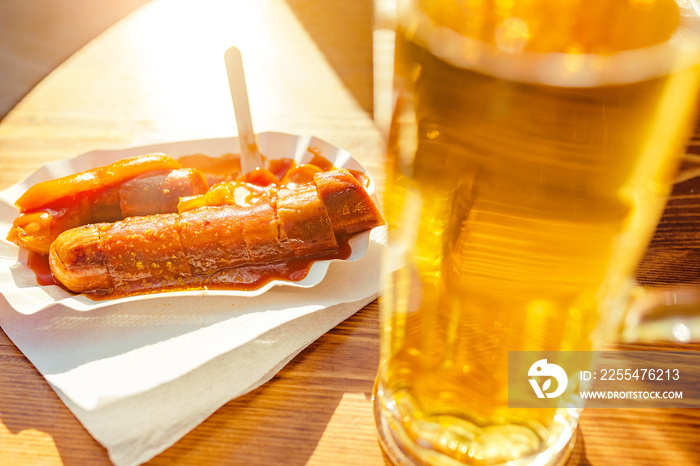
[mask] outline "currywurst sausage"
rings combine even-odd
[[[272,190],[255,203],[244,207],[236,205],[204,206],[183,212],[133,217],[112,223],[92,224],[68,230],[59,235],[50,247],[49,262],[54,278],[74,292],[147,288],[176,284],[198,276],[204,277],[222,270],[257,264],[266,264],[302,257],[314,257],[338,248],[338,237],[370,229],[384,223],[379,211],[361,183],[346,169],[315,173],[313,182],[293,189]]]
[[[103,222],[111,222],[131,216],[176,212],[180,197],[198,195],[207,191],[208,185],[204,177],[197,169],[181,169],[178,162],[162,154],[151,154],[117,162],[111,165],[34,185],[16,202],[21,212],[14,222],[7,239],[24,248],[42,254],[48,254],[50,245],[61,232],[85,224]]]

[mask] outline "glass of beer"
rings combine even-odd
[[[508,351],[593,351],[618,330],[636,269],[658,222],[692,124],[700,78],[698,44],[693,17],[684,15],[674,0],[460,0],[399,0],[397,8],[393,113],[387,147],[387,182],[384,200],[390,242],[385,255],[381,307],[381,361],[375,389],[375,415],[383,447],[393,461],[400,464],[558,464],[567,459],[580,412],[574,408],[520,409],[508,408]]]

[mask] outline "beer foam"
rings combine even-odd
[[[412,11],[404,5],[397,14],[399,34],[405,34],[407,39],[451,65],[512,81],[561,87],[573,87],[577,88],[610,86],[642,81],[674,73],[698,65],[700,61],[700,23],[697,17],[685,17],[668,41],[648,47],[605,54],[582,53],[578,54],[557,52],[543,53],[524,51],[512,40],[505,45],[496,40],[496,45],[464,36],[452,29],[439,25],[420,11]]]

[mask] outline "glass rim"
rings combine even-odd
[[[700,26],[698,17],[684,19],[668,41],[647,47],[605,54],[591,53],[581,53],[509,51],[492,44],[464,36],[449,27],[439,25],[418,9],[410,10],[411,0],[399,0],[397,6],[397,34],[405,33],[409,40],[452,66],[463,68],[517,82],[572,88],[599,87],[639,82],[676,73],[700,64]]]

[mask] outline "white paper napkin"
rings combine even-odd
[[[247,393],[267,381],[307,345],[377,297],[379,292],[379,256],[386,239],[385,226],[372,230],[368,252],[357,262],[332,262],[324,281],[312,289],[278,287],[254,298],[236,298],[217,296],[180,299],[171,297],[80,312],[58,304],[33,315],[23,315],[12,309],[4,299],[0,303],[0,325],[10,338],[36,367],[89,432],[108,450],[111,460],[118,466],[136,465],[146,461],[169,447],[229,400]]]

